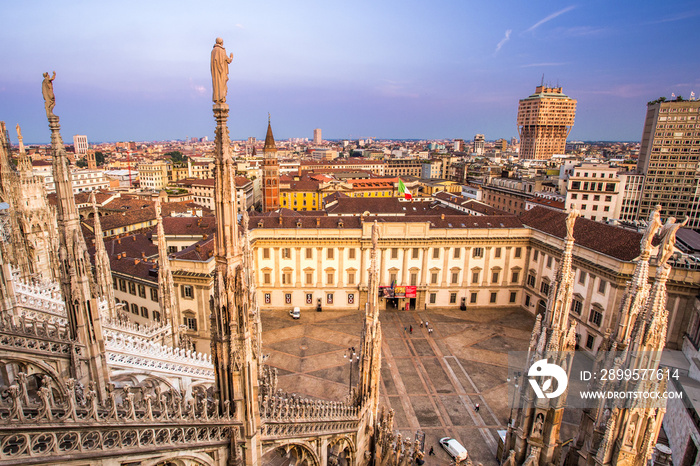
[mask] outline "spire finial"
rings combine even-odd
[[[271,124],[271,115],[268,111],[268,124]]]

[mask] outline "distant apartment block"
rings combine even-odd
[[[608,164],[584,163],[574,169],[573,174],[569,177],[567,189],[566,202],[567,209],[578,209],[583,217],[596,221],[606,221],[619,218],[622,195],[620,179],[617,173],[617,168],[612,167]]]
[[[413,158],[402,158],[398,159],[390,159],[386,161],[384,169],[384,174],[391,177],[396,176],[396,177],[409,176],[420,177],[422,170],[422,163],[420,160]]]
[[[688,227],[700,230],[700,167],[699,163],[700,151],[700,101],[695,100],[689,101],[678,100],[670,101],[658,101],[648,103],[637,168],[645,176],[638,218],[646,220],[656,204],[662,205],[661,217],[675,216],[678,220],[689,217]]]
[[[110,188],[110,180],[106,178],[104,172],[100,170],[86,170],[76,169],[71,172],[72,178],[73,193],[88,192],[95,190],[106,190]],[[44,178],[47,194],[55,193],[55,184],[52,171],[45,173],[38,173],[35,171],[36,174],[44,175]]]
[[[563,94],[561,87],[553,88],[545,86],[537,86],[534,94],[525,99],[520,100],[517,119],[518,130],[520,138],[520,146],[519,155],[521,159],[550,159],[553,154],[565,154],[566,140],[573,126],[576,110],[577,101]]]
[[[313,143],[317,145],[322,143],[322,132],[320,128],[316,128],[313,132]]]
[[[88,140],[86,135],[74,135],[73,138],[74,146],[74,150],[75,154],[79,155],[83,155],[87,153],[88,147]]]

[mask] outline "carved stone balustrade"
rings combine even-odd
[[[178,376],[186,375],[194,379],[214,383],[214,368],[209,355],[194,352],[178,348],[174,348],[111,330],[105,330],[104,333],[108,364],[114,368],[136,368],[151,372],[158,372]]]
[[[28,352],[40,355],[50,355],[70,358],[71,348],[75,348],[76,354],[80,354],[82,346],[71,341],[67,327],[56,322],[51,322],[44,320],[35,320],[22,316],[7,314],[0,316],[0,348],[16,351]]]
[[[203,446],[230,445],[231,439],[238,440],[240,423],[227,414],[220,417],[217,403],[209,403],[206,399],[185,401],[178,393],[144,393],[144,387],[124,387],[119,395],[113,386],[109,387],[107,400],[100,404],[92,386],[83,391],[72,378],[64,381],[68,395],[64,403],[55,404],[48,387],[41,387],[32,399],[27,396],[26,377],[19,377],[7,391],[8,397],[0,400],[0,464],[45,462],[47,457],[58,456],[71,459],[90,458],[177,449],[199,448]]]

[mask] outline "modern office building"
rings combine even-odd
[[[687,216],[689,220],[687,226],[694,229],[700,229],[700,169],[698,164],[700,153],[700,123],[698,119],[700,101],[694,100],[687,101],[678,99],[671,101],[659,99],[648,104],[637,167],[639,172],[645,175],[638,217],[646,220],[654,206],[660,203],[663,207],[661,217],[674,216],[680,220]]]
[[[73,138],[74,146],[74,150],[75,154],[86,154],[88,149],[88,140],[86,135],[74,135]]]
[[[552,88],[543,85],[536,87],[535,93],[519,102],[517,122],[520,139],[520,159],[549,159],[555,154],[561,154],[565,153],[566,140],[573,126],[574,122],[577,101],[563,94],[561,87]]]

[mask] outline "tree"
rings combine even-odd
[[[95,154],[95,158],[96,164],[97,166],[101,166],[103,165],[105,161],[105,157],[103,153],[99,151],[96,151]]]
[[[170,157],[173,163],[179,163],[187,161],[187,157],[183,155],[180,151],[172,151],[165,154],[165,155]]]
[[[84,159],[80,159],[76,161],[76,163],[77,167],[82,168],[88,167],[86,166],[88,165],[87,163]]]

